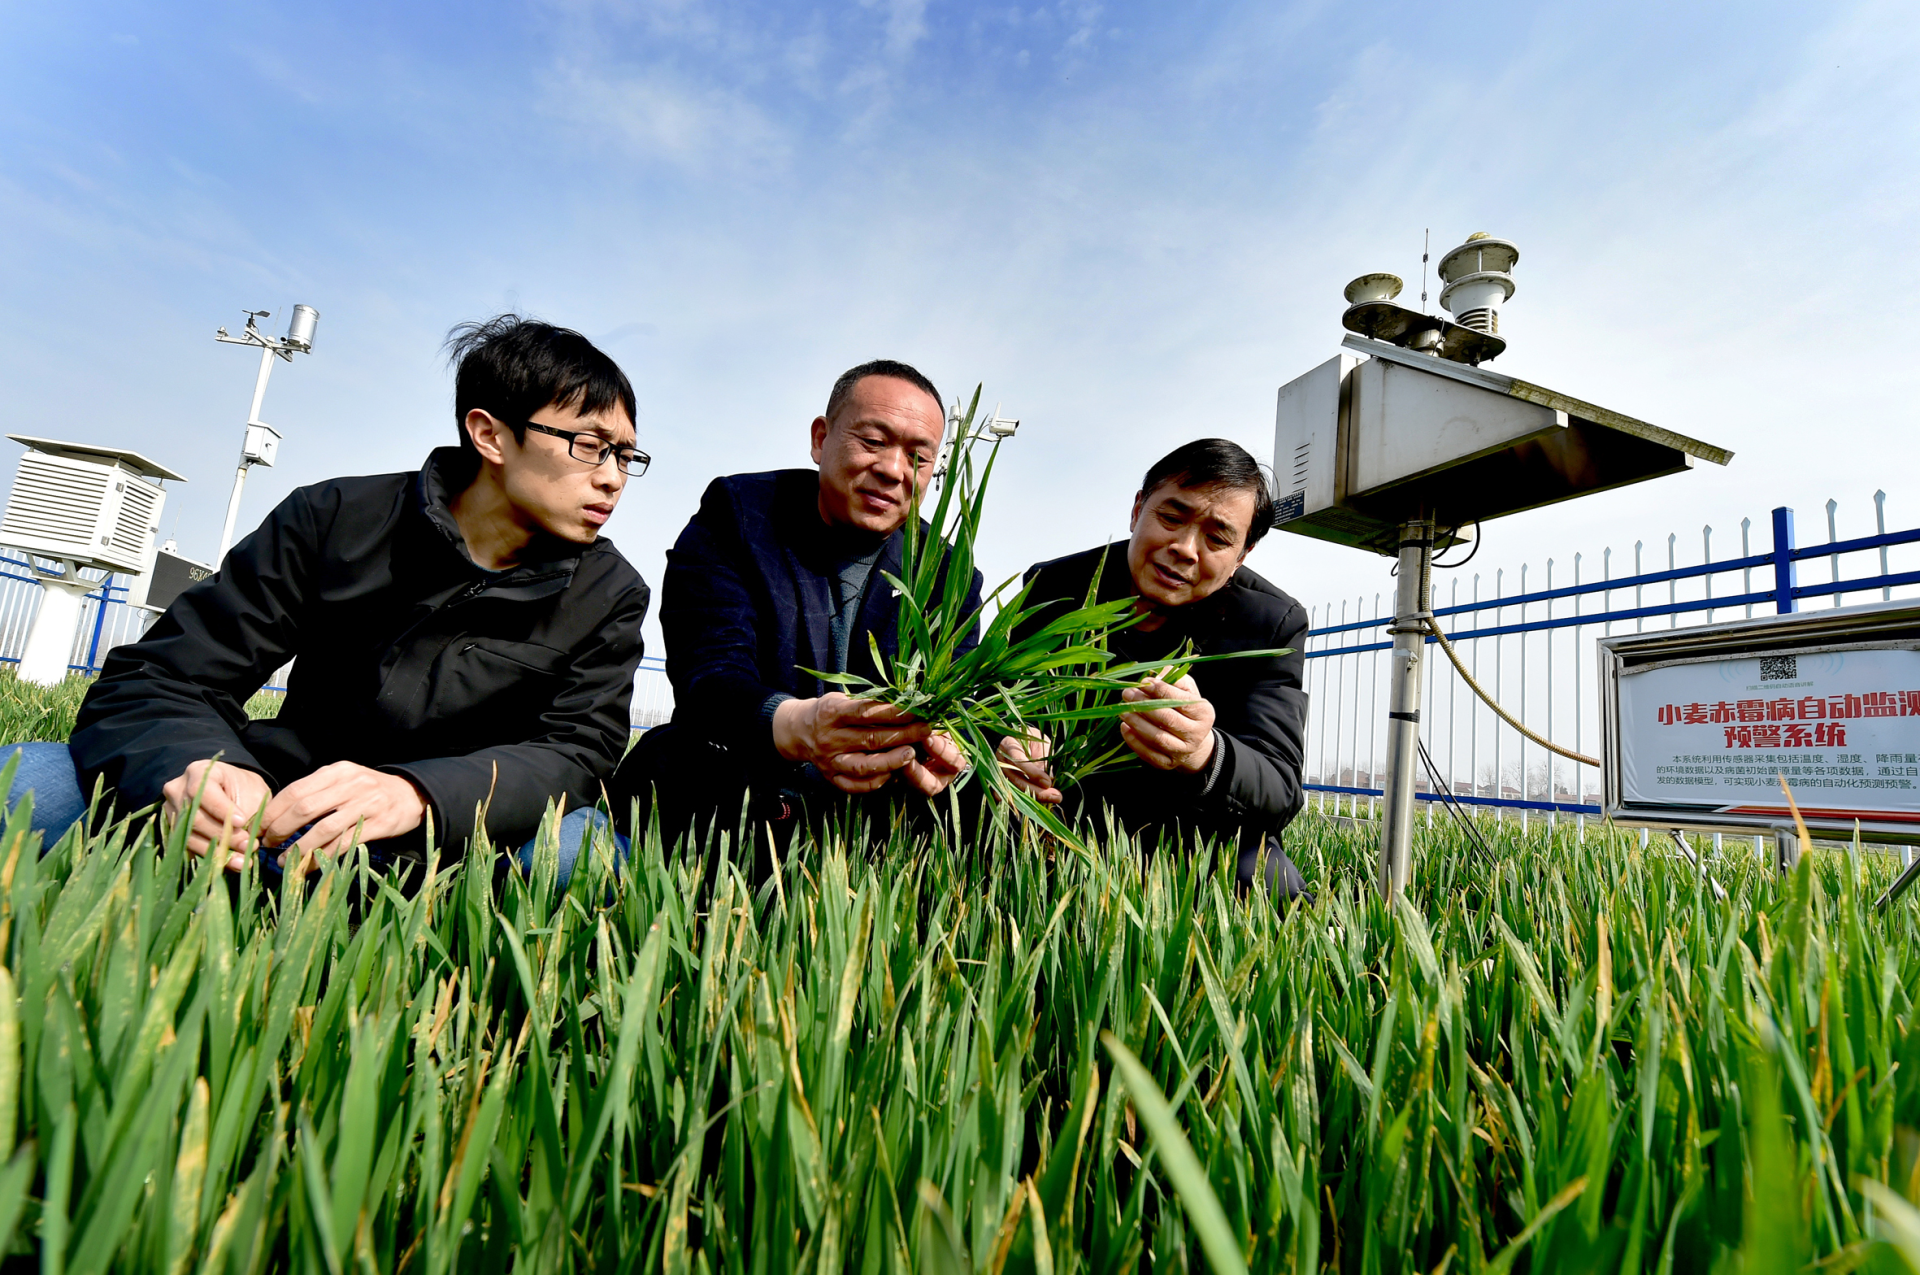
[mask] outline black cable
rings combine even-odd
[[[1464,566],[1472,560],[1477,553],[1481,544],[1480,523],[1477,519],[1474,524],[1473,547],[1465,558],[1453,563],[1444,563],[1436,560],[1431,564],[1434,569],[1456,569]],[[1456,526],[1448,532],[1449,537],[1456,536],[1460,527]]]
[[[1442,784],[1437,768],[1423,740],[1416,739],[1418,750],[1432,787],[1441,797],[1443,804],[1458,822],[1479,854],[1492,866],[1494,860],[1491,850],[1482,836],[1477,826],[1448,787]]]
[[[1440,797],[1440,805],[1446,806],[1446,811],[1461,823],[1461,827],[1478,848],[1486,845],[1467,810],[1443,782],[1425,743],[1421,743],[1421,764],[1427,768],[1427,783]]]
[[[1450,797],[1443,803],[1477,855],[1490,867],[1495,866],[1494,854],[1482,835],[1475,820],[1460,802]]]

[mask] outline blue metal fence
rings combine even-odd
[[[1614,577],[1611,550],[1604,551],[1601,579],[1581,579],[1582,555],[1574,554],[1572,583],[1554,587],[1554,559],[1547,559],[1545,587],[1528,591],[1524,565],[1519,593],[1505,593],[1505,569],[1494,572],[1494,597],[1481,597],[1482,573],[1474,574],[1468,599],[1459,599],[1461,580],[1436,571],[1432,610],[1476,678],[1541,736],[1585,753],[1590,722],[1597,722],[1597,686],[1581,675],[1592,668],[1586,630],[1634,626],[1704,613],[1706,622],[1728,610],[1786,613],[1822,597],[1839,606],[1849,595],[1876,594],[1883,600],[1920,585],[1920,570],[1891,570],[1889,551],[1920,543],[1920,529],[1885,530],[1885,492],[1875,493],[1875,533],[1842,540],[1837,534],[1837,501],[1828,501],[1828,541],[1797,545],[1791,508],[1771,511],[1772,548],[1752,553],[1750,521],[1742,521],[1740,555],[1714,560],[1711,526],[1702,528],[1702,561],[1683,566],[1676,561],[1678,534],[1668,536],[1668,565],[1664,570],[1640,571],[1644,541],[1635,545],[1635,573]],[[1597,770],[1548,754],[1486,710],[1436,651],[1427,658],[1422,732],[1442,784],[1418,780],[1416,798],[1429,802],[1450,799],[1505,814],[1598,815]],[[1390,602],[1375,593],[1370,611],[1365,596],[1346,602],[1315,607],[1307,654],[1313,714],[1309,724],[1307,787],[1322,810],[1355,813],[1381,796],[1378,718],[1386,696],[1379,654],[1390,649]],[[1842,578],[1841,559],[1862,554],[1878,555],[1870,572]],[[1799,564],[1827,558],[1830,580],[1801,584]],[[1571,683],[1556,681],[1556,654],[1572,663]],[[1649,604],[1646,591],[1664,585],[1668,600]],[[1739,584],[1716,593],[1715,581],[1735,575]],[[1626,590],[1633,594],[1632,605],[1611,605]],[[1517,684],[1507,656],[1517,645]],[[1466,753],[1466,778],[1459,777],[1462,743]],[[1484,653],[1493,667],[1490,677],[1479,667]],[[1543,713],[1529,714],[1529,700],[1543,704]]]
[[[152,618],[150,613],[128,605],[129,577],[110,573],[99,580],[97,590],[84,596],[81,619],[69,663],[70,671],[91,674],[98,673],[105,655],[114,645],[139,638]],[[18,664],[43,591],[33,575],[33,560],[0,552],[0,663]],[[52,574],[61,574],[59,564],[43,560],[39,565]]]

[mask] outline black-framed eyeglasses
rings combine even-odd
[[[618,468],[629,477],[643,476],[650,464],[649,454],[634,448],[609,444],[595,436],[581,431],[568,431],[533,422],[526,422],[526,429],[565,440],[568,444],[569,454],[575,459],[591,466],[597,466],[605,462],[609,456],[614,457]]]

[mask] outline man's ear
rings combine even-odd
[[[1136,494],[1129,520],[1129,532],[1131,533],[1137,525],[1144,503],[1146,494],[1144,491]]]
[[[810,455],[813,462],[817,465],[821,463],[824,443],[831,426],[826,416],[817,416],[812,422],[810,428]]]
[[[464,424],[469,438],[483,459],[498,466],[505,463],[503,443],[508,430],[504,425],[482,409],[475,408],[468,412]]]

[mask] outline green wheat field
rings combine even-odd
[[[873,853],[808,843],[755,887],[722,843],[683,857],[646,838],[618,874],[603,843],[562,894],[550,832],[529,879],[484,847],[440,869],[409,898],[358,863],[323,868],[274,895],[204,867],[145,821],[39,848],[17,807],[0,836],[0,1234],[11,1261],[50,1272],[853,1271],[1902,1271],[1920,1259],[1920,960],[1913,902],[1871,910],[1894,867],[1885,856],[1821,850],[1783,880],[1743,847],[1711,865],[1729,897],[1718,902],[1692,869],[1627,835],[1487,824],[1490,859],[1442,821],[1421,832],[1413,897],[1384,907],[1371,887],[1371,833],[1304,815],[1288,838],[1319,899],[1291,910],[1234,895],[1230,869],[1209,853],[1141,855],[1120,837],[1081,857],[1007,826],[950,828],[931,839],[880,830]],[[9,681],[0,696],[6,740],[59,736],[78,692],[38,700]]]

